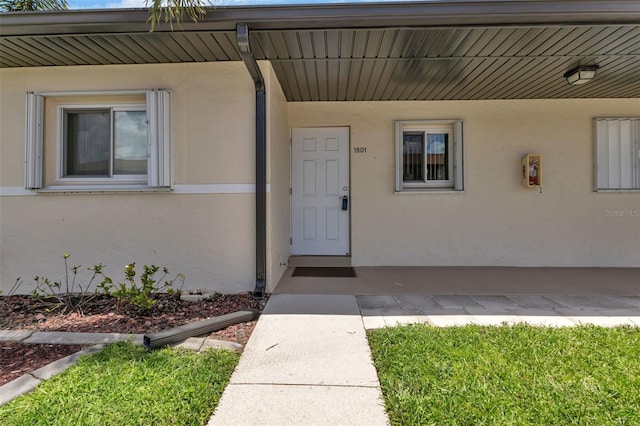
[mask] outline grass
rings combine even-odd
[[[493,327],[472,326],[440,328],[423,325],[413,325],[376,330],[369,333],[369,340],[392,425],[640,425],[640,327],[601,328],[590,326],[567,328],[543,328],[524,325]]]
[[[36,390],[0,407],[0,424],[10,425],[205,425],[212,413],[239,359],[239,354],[226,350],[197,353],[167,348],[152,353],[130,343],[117,343],[108,346],[100,353],[81,358],[77,365],[41,384]]]

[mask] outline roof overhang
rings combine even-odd
[[[11,67],[230,61],[240,60],[236,45],[235,28],[239,22],[250,27],[252,47],[257,58],[271,61],[289,101],[337,100],[562,98],[567,97],[640,97],[640,4],[637,0],[571,1],[467,1],[445,0],[437,1],[286,6],[220,7],[208,8],[206,17],[197,23],[185,22],[173,32],[165,23],[149,33],[148,10],[143,9],[0,14],[0,67]],[[595,80],[581,87],[570,87],[563,78],[564,73],[576,65],[601,65]]]
[[[230,6],[208,7],[206,16],[198,23],[184,21],[181,31],[234,31],[237,22],[246,23],[254,30],[361,28],[401,27],[432,27],[506,25],[591,24],[640,23],[640,3],[636,0],[604,0],[598,1],[564,0],[530,0],[476,1],[443,0],[437,1],[372,3],[290,6],[256,6],[246,7]],[[112,9],[108,10],[79,10],[56,12],[31,12],[0,14],[0,36],[47,35],[146,32],[150,27],[148,21],[149,13],[147,9]],[[172,31],[168,25],[161,24],[155,31]]]

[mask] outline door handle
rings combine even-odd
[[[348,210],[348,196],[343,196],[342,198],[341,196],[342,202],[342,210],[344,211]]]

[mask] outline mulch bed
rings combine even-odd
[[[75,345],[24,344],[13,342],[0,342],[0,386],[52,362],[82,350],[85,346]]]
[[[41,331],[90,332],[139,334],[148,334],[192,322],[246,309],[257,309],[262,311],[267,300],[254,300],[250,294],[215,295],[209,300],[190,302],[166,294],[158,295],[156,304],[150,310],[144,310],[130,304],[118,302],[114,297],[99,295],[83,306],[82,313],[62,313],[61,309],[51,310],[53,301],[34,298],[30,296],[10,296],[0,297],[0,329],[24,329]],[[80,350],[82,346],[54,345],[36,345],[16,343],[0,342],[0,385],[5,383],[58,359]],[[213,333],[208,337],[246,344],[257,321],[251,321],[234,325]]]

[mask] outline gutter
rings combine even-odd
[[[356,28],[429,27],[541,25],[558,25],[637,24],[640,20],[640,3],[636,0],[509,0],[479,1],[441,0],[434,1],[326,4],[322,5],[256,6],[226,6],[206,7],[207,13],[197,24],[187,19],[181,24],[181,31],[234,31],[237,21],[250,25],[253,31]],[[22,12],[0,13],[0,36],[105,34],[128,33],[147,33],[150,28],[148,21],[149,9],[115,10],[72,10],[52,12]],[[153,32],[171,32],[171,26],[161,22]]]
[[[255,141],[256,149],[256,207],[255,211],[256,219],[256,281],[253,293],[254,298],[262,298],[266,291],[266,97],[264,80],[250,46],[248,25],[240,22],[236,27],[237,45],[240,55],[254,83],[256,94],[256,115],[255,119],[256,137]]]

